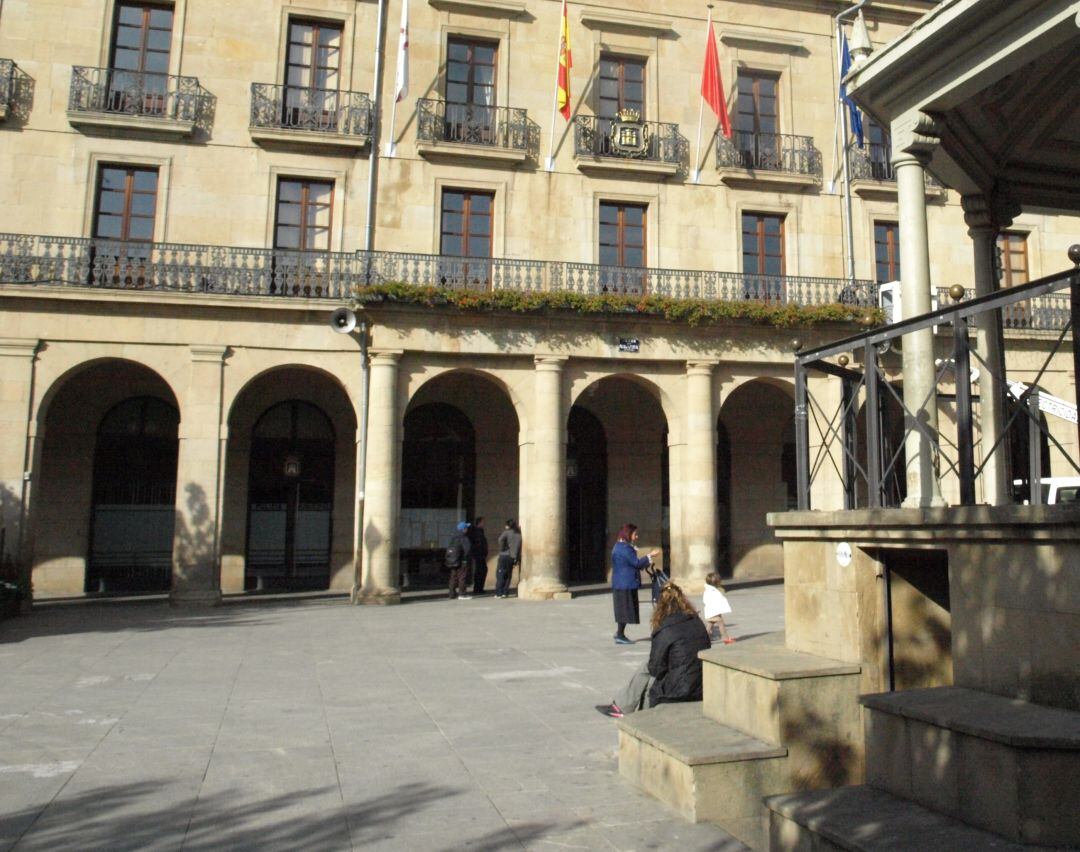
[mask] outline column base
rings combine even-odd
[[[372,605],[378,606],[383,605],[396,605],[401,603],[401,596],[400,591],[395,589],[373,590],[361,590],[363,589],[352,592],[351,599],[352,604],[365,606]]]
[[[568,600],[572,598],[572,594],[564,584],[555,578],[545,577],[529,578],[518,584],[517,593],[519,599],[530,600]]]
[[[171,606],[182,607],[210,607],[220,605],[222,598],[221,590],[185,590],[181,591],[173,590],[169,596],[169,602]]]

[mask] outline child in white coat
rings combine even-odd
[[[733,644],[736,640],[729,635],[723,617],[733,611],[724,592],[720,575],[715,571],[706,576],[703,598],[703,618],[710,627],[710,638],[715,640],[722,637],[723,644]]]

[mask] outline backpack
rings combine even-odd
[[[459,536],[455,535],[451,540],[446,551],[444,561],[446,567],[451,568],[456,568],[461,564],[462,549]]]

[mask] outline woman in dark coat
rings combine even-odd
[[[650,567],[653,559],[660,552],[655,550],[640,559],[634,546],[638,536],[636,524],[626,524],[621,528],[611,554],[612,562],[612,593],[615,619],[617,628],[614,638],[615,644],[632,644],[632,640],[625,635],[626,624],[639,624],[639,614],[638,590],[641,585],[640,572]]]
[[[649,707],[664,703],[702,700],[702,663],[698,656],[699,651],[708,649],[711,645],[707,629],[678,586],[669,582],[662,589],[651,619],[652,635],[648,672],[655,679],[649,691]]]

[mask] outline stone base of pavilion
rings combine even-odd
[[[711,820],[756,849],[923,849],[932,848],[1007,849],[1080,845],[1080,785],[1080,570],[1080,506],[1063,505],[802,512],[771,515],[769,519],[784,547],[786,631],[704,651],[704,701],[647,710],[620,720],[620,773],[693,821]]]

